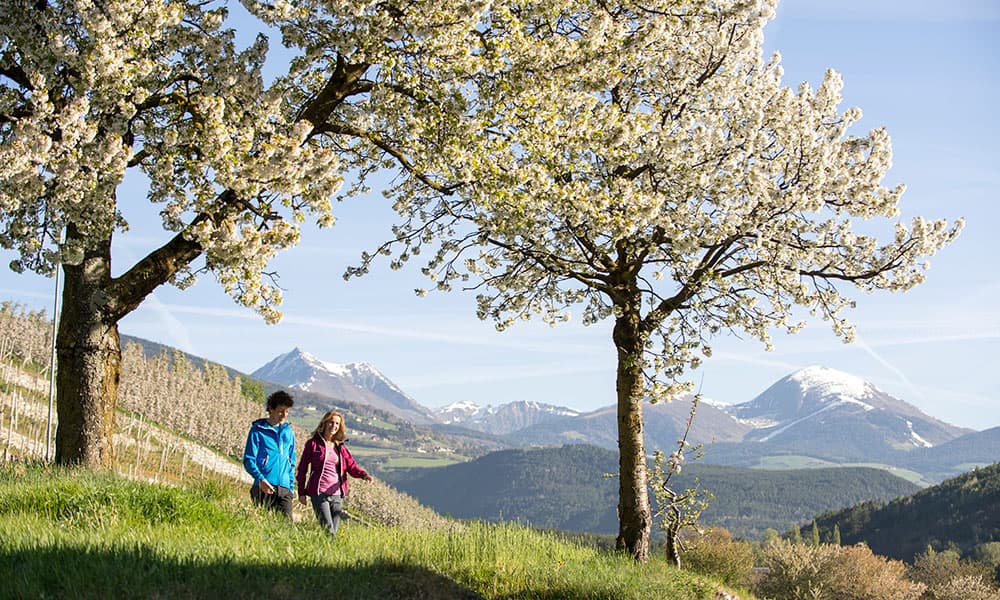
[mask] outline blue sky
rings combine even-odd
[[[1000,180],[1000,118],[1000,1],[954,0],[948,3],[911,0],[784,0],[766,32],[766,49],[782,52],[786,86],[806,80],[816,86],[829,66],[843,74],[845,104],[863,109],[862,128],[887,127],[894,144],[894,165],[885,183],[907,183],[901,206],[905,221],[914,215],[968,221],[961,238],[933,259],[927,282],[909,293],[862,296],[849,316],[857,323],[858,342],[847,346],[834,337],[826,323],[815,323],[796,336],[776,335],[774,352],[767,353],[753,340],[717,339],[714,357],[691,376],[708,398],[731,403],[748,401],[784,375],[813,364],[849,372],[945,421],[979,430],[1000,425],[1000,323],[997,236]],[[305,232],[302,245],[280,256],[274,264],[285,292],[284,321],[268,326],[255,314],[234,304],[209,276],[185,292],[164,286],[121,323],[121,332],[165,343],[248,373],[297,346],[329,362],[370,361],[416,400],[430,408],[465,399],[482,405],[534,399],[586,411],[614,403],[614,357],[609,322],[586,328],[576,322],[551,328],[538,322],[522,323],[502,333],[475,318],[474,294],[455,292],[416,298],[412,289],[427,286],[415,268],[392,273],[384,264],[365,278],[343,282],[344,268],[385,237],[393,214],[379,195],[337,206],[338,225],[331,230]],[[165,238],[154,215],[126,212],[134,230],[115,241],[115,273],[121,272]],[[0,298],[51,311],[54,280],[0,270]],[[7,265],[12,253],[0,250],[0,263]]]

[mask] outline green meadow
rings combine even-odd
[[[639,565],[624,556],[512,524],[458,523],[416,528],[364,525],[348,520],[335,539],[321,531],[308,514],[292,523],[252,507],[242,487],[217,480],[195,481],[183,487],[135,481],[108,474],[18,462],[0,466],[0,578],[5,598],[287,598],[301,595],[345,598],[622,599],[713,599],[723,585],[710,578],[671,567],[657,558]]]

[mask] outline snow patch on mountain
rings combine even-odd
[[[911,438],[917,446],[929,448],[935,446],[923,438],[915,432],[912,421],[906,419],[906,424]]]
[[[831,399],[835,398],[847,402],[852,402],[866,407],[868,411],[874,408],[859,400],[879,391],[874,385],[856,376],[832,369],[818,366],[810,366],[794,373],[788,378],[798,384],[802,390],[810,390],[820,397]]]
[[[387,411],[414,423],[425,424],[430,423],[435,419],[430,411],[416,402],[367,361],[342,364],[325,361],[299,348],[295,349],[276,358],[254,372],[253,376],[299,390],[313,393],[336,399],[365,404]]]
[[[436,418],[442,423],[457,425],[492,434],[506,434],[546,421],[562,417],[576,417],[581,414],[576,410],[535,401],[516,401],[498,405],[479,406],[471,401],[459,401],[440,408],[435,411]]]
[[[759,439],[760,442],[766,442],[783,433],[795,426],[799,424],[814,418],[818,415],[827,411],[841,404],[842,403],[830,403],[816,411],[803,417],[785,423],[778,429]]]

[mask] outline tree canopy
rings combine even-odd
[[[492,28],[506,28],[502,76],[482,78],[467,100],[491,107],[477,114],[480,133],[458,156],[429,148],[425,160],[440,174],[463,181],[458,200],[411,188],[397,190],[398,207],[410,220],[394,244],[408,244],[404,257],[421,244],[425,228],[463,222],[468,227],[428,263],[426,271],[439,288],[449,289],[457,280],[479,282],[479,314],[503,327],[534,314],[553,321],[569,319],[569,307],[582,306],[585,324],[613,316],[624,278],[633,279],[646,311],[645,327],[661,339],[650,357],[650,373],[673,376],[698,363],[697,350],[708,353],[712,335],[738,329],[768,344],[774,327],[794,332],[803,325],[792,313],[796,305],[831,321],[835,332],[849,341],[854,333],[841,311],[854,305],[849,291],[906,290],[924,280],[928,257],[956,236],[962,224],[919,217],[879,228],[876,220],[897,217],[904,185],[882,185],[892,157],[889,135],[881,126],[859,133],[860,108],[841,109],[843,80],[831,69],[816,90],[804,82],[795,89],[783,86],[780,56],[762,56],[763,27],[773,15],[775,2],[594,2],[509,5],[504,19],[492,13]],[[671,398],[677,388],[650,386],[654,398]]]
[[[831,322],[835,334],[850,342],[854,331],[843,311],[854,305],[853,292],[904,291],[924,281],[928,258],[956,237],[963,224],[917,217],[908,224],[895,221],[904,187],[882,185],[892,157],[889,135],[881,126],[859,132],[860,108],[842,109],[842,77],[830,69],[816,89],[804,82],[795,89],[782,85],[781,57],[762,55],[763,27],[774,15],[776,1],[705,0],[644,2],[573,1],[492,5],[483,34],[491,59],[473,83],[459,89],[477,122],[465,144],[427,144],[419,161],[425,173],[461,184],[445,193],[404,183],[390,191],[404,220],[381,250],[406,261],[432,239],[444,240],[423,269],[439,290],[458,284],[478,290],[478,313],[501,328],[537,314],[551,323],[570,318],[570,308],[582,307],[584,324],[614,319],[622,480],[622,541],[641,560],[649,528],[641,407],[643,401],[669,399],[691,387],[685,374],[711,352],[711,338],[727,332],[745,333],[769,346],[774,329],[796,332],[805,324],[798,309]]]
[[[432,7],[403,2],[244,2],[263,23],[280,27],[284,42],[297,53],[286,71],[268,82],[262,75],[269,44],[262,34],[246,48],[238,47],[224,1],[166,0],[143,5],[121,0],[14,0],[0,4],[0,246],[19,252],[11,268],[49,274],[61,267],[66,278],[57,344],[59,367],[59,428],[56,457],[59,462],[107,463],[122,354],[116,325],[162,283],[189,286],[200,273],[211,273],[234,300],[276,322],[282,293],[267,265],[277,252],[298,242],[300,224],[312,217],[323,227],[333,224],[332,203],[348,171],[355,183],[341,195],[363,193],[369,174],[390,169],[420,185],[446,190],[445,184],[425,177],[407,155],[438,129],[461,118],[465,106],[450,91],[475,62],[481,8],[462,2],[441,2]],[[121,207],[140,200],[122,186],[128,176],[148,181],[147,201],[158,207],[164,228],[176,235],[115,276],[111,272],[112,239],[129,228]]]
[[[776,0],[506,0],[502,2],[350,2],[338,0],[243,1],[249,11],[281,32],[284,44],[297,52],[286,73],[265,84],[266,38],[239,50],[223,3],[168,0],[140,6],[121,0],[12,0],[0,6],[0,246],[20,251],[11,267],[49,273],[59,262],[67,281],[58,340],[60,428],[56,460],[100,462],[112,430],[120,358],[117,322],[163,282],[185,285],[200,271],[211,271],[234,299],[275,321],[281,296],[266,267],[272,255],[298,241],[299,224],[312,215],[322,225],[332,224],[331,201],[348,172],[355,182],[343,195],[364,193],[371,174],[388,169],[398,175],[385,192],[402,218],[378,253],[394,255],[394,267],[432,246],[425,272],[441,290],[460,282],[479,290],[478,313],[501,327],[536,314],[553,323],[568,318],[571,307],[582,306],[585,324],[613,318],[619,411],[621,545],[642,561],[647,553],[650,521],[642,432],[642,402],[668,398],[687,388],[685,373],[711,352],[710,339],[726,331],[743,332],[769,345],[772,329],[799,330],[798,306],[832,322],[835,333],[850,341],[854,332],[842,312],[855,303],[849,292],[904,291],[923,281],[929,257],[956,236],[962,224],[918,218],[880,230],[876,224],[896,218],[903,187],[882,185],[891,161],[890,137],[881,127],[858,134],[859,108],[841,109],[841,78],[829,70],[819,86],[783,87],[780,58],[762,56],[763,27],[774,14]],[[173,238],[115,278],[110,273],[112,235],[127,228],[120,207],[121,184],[129,170],[141,172]],[[365,273],[371,257],[347,275]]]

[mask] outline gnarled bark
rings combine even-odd
[[[108,314],[108,289],[110,285],[110,239],[99,248],[87,252],[79,265],[63,265],[65,280],[57,339],[57,400],[58,422],[55,459],[58,464],[109,467],[112,461],[115,408],[120,378],[121,355],[117,319]]]
[[[112,464],[115,415],[120,380],[121,352],[118,322],[137,307],[148,294],[201,254],[201,246],[181,233],[147,256],[121,277],[111,278],[111,237],[92,245],[79,264],[62,266],[65,279],[56,343],[57,353],[56,395],[58,420],[55,460],[57,464],[107,468]],[[71,225],[66,230],[67,240],[79,239],[79,234],[75,226]],[[202,214],[195,221],[208,217]]]

